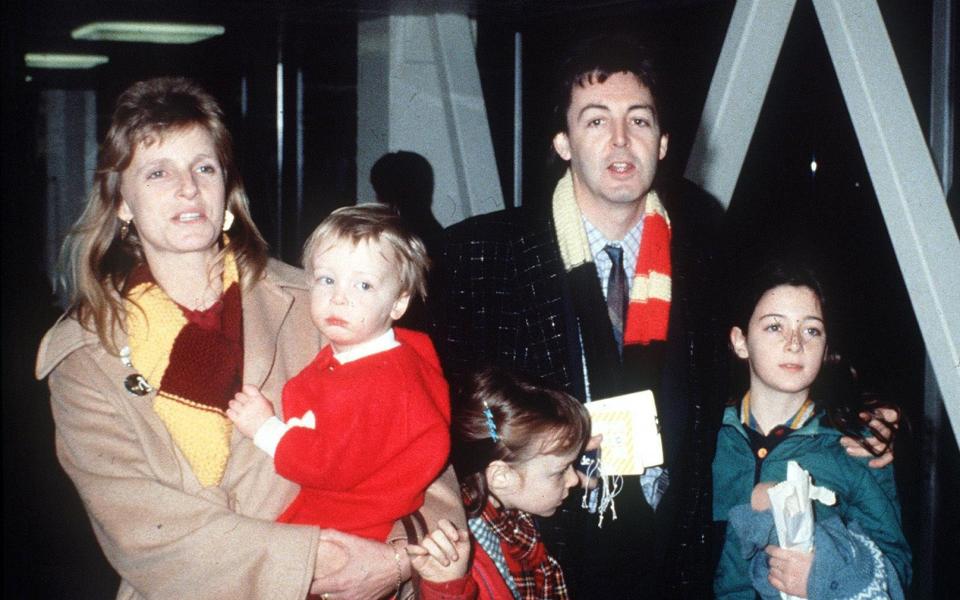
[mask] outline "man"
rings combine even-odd
[[[659,161],[666,156],[669,138],[662,126],[656,77],[647,50],[628,37],[600,37],[581,44],[564,64],[555,112],[558,129],[552,146],[570,168],[558,183],[550,206],[510,210],[473,218],[448,229],[434,341],[453,381],[484,363],[494,363],[534,374],[586,401],[646,389],[654,390],[663,435],[666,466],[644,477],[628,477],[616,500],[617,520],[607,514],[601,530],[597,516],[579,508],[580,495],[575,493],[559,516],[541,525],[552,551],[561,561],[574,598],[634,598],[641,588],[648,594],[696,594],[709,589],[705,528],[709,520],[709,462],[714,426],[706,421],[718,407],[714,377],[721,336],[712,322],[710,307],[711,249],[720,209],[688,198],[682,204],[660,196],[652,189]]]
[[[657,169],[669,147],[657,77],[648,51],[632,38],[602,35],[576,46],[562,65],[554,113],[558,121],[552,147],[569,168],[556,186],[550,204],[473,217],[447,230],[437,297],[432,309],[434,341],[452,384],[484,363],[492,363],[535,375],[587,402],[649,388],[655,395],[664,449],[664,466],[627,478],[615,500],[617,520],[608,513],[599,529],[598,516],[580,508],[581,494],[572,494],[561,513],[540,525],[551,552],[561,563],[573,598],[710,597],[713,561],[709,549],[711,529],[710,466],[724,393],[722,371],[727,356],[717,318],[722,315],[719,264],[714,258],[722,209],[703,194],[655,185]],[[889,452],[870,464],[880,467],[893,459]],[[890,431],[874,420],[881,434]]]

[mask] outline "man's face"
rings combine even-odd
[[[660,131],[655,104],[650,90],[632,73],[623,72],[610,75],[605,81],[573,86],[567,117],[568,133],[557,133],[553,141],[555,150],[562,159],[569,161],[577,201],[583,210],[594,211],[619,205],[640,202],[651,188],[658,163],[667,153],[668,137]]]

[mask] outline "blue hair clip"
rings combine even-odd
[[[483,403],[483,411],[490,434],[490,436],[494,442],[498,442],[500,438],[497,430],[492,411],[485,400]]]

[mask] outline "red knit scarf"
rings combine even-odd
[[[555,559],[548,554],[530,514],[517,510],[499,510],[489,501],[480,516],[493,530],[500,539],[500,546],[504,554],[508,567],[523,600],[567,600],[569,596],[561,568]]]
[[[202,485],[208,486],[220,483],[229,455],[232,427],[225,415],[227,403],[239,389],[242,381],[243,350],[242,345],[242,310],[239,279],[232,252],[224,257],[223,294],[217,304],[206,311],[190,311],[175,303],[159,286],[145,263],[130,273],[125,294],[126,324],[131,363],[157,391],[153,406]]]
[[[626,320],[624,326],[624,345],[646,345],[653,341],[666,341],[671,297],[671,261],[670,256],[671,234],[669,218],[656,192],[651,189],[645,196],[642,236],[632,285],[630,289]],[[572,177],[569,170],[558,183],[554,192],[552,209],[558,239],[565,268],[568,272],[586,262],[593,262],[593,258],[574,193]]]

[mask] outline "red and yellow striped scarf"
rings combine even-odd
[[[666,341],[671,299],[671,265],[670,252],[671,232],[669,218],[655,190],[649,190],[644,201],[643,229],[633,282],[630,289],[626,320],[624,326],[624,345],[647,344],[653,341]],[[568,170],[558,183],[553,196],[552,211],[562,258],[567,272],[587,262],[592,263],[593,257],[575,197],[572,176]]]
[[[185,457],[202,486],[218,485],[221,480],[229,457],[232,425],[225,415],[227,403],[239,389],[242,379],[242,311],[238,270],[233,254],[228,251],[224,258],[223,295],[211,312],[219,311],[219,319],[214,319],[214,326],[188,317],[184,308],[175,303],[157,284],[145,262],[130,275],[124,300],[130,357],[133,366],[157,391],[152,408],[164,423],[173,440]]]

